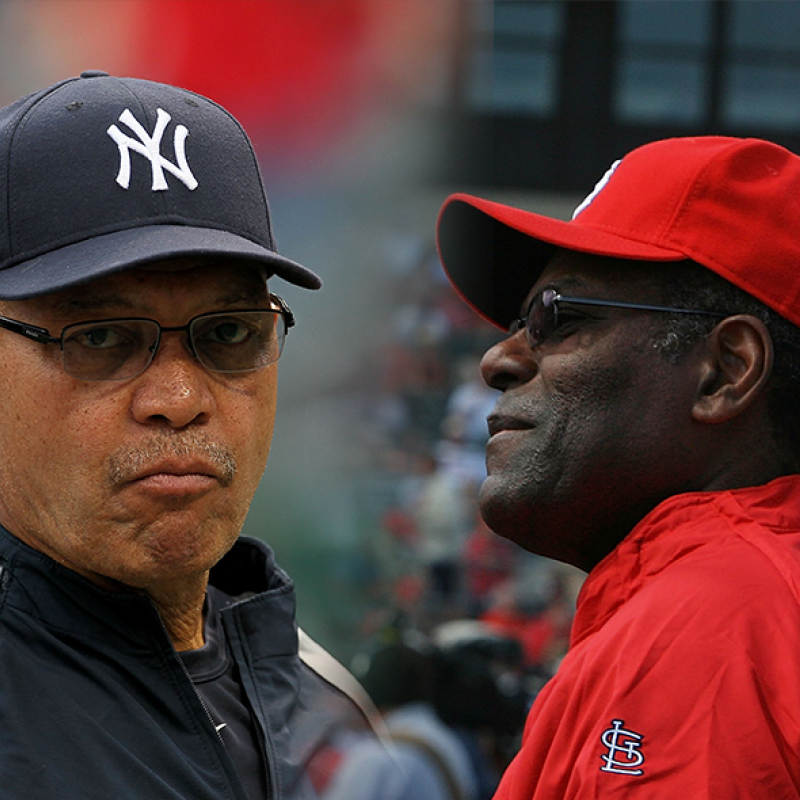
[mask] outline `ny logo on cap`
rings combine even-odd
[[[184,125],[177,125],[174,134],[174,149],[177,166],[161,155],[161,141],[171,117],[164,109],[158,108],[156,125],[151,137],[144,128],[127,108],[118,119],[138,136],[138,140],[122,132],[115,123],[106,130],[108,134],[118,145],[120,156],[120,166],[116,181],[123,189],[128,189],[130,184],[131,165],[130,150],[145,156],[150,162],[152,173],[152,191],[163,191],[169,188],[164,172],[165,169],[182,181],[190,190],[194,190],[198,184],[188,165],[185,153],[185,141],[189,131]]]

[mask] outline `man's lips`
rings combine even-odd
[[[159,493],[178,495],[204,492],[213,486],[224,483],[224,477],[218,467],[204,460],[181,460],[171,459],[150,464],[128,476],[125,485]]]
[[[490,437],[507,432],[522,431],[532,428],[531,424],[509,414],[494,412],[487,417],[488,428]]]
[[[496,410],[487,417],[488,426],[490,437],[486,446],[486,462],[487,474],[491,475],[505,468],[508,458],[519,449],[522,442],[521,437],[525,437],[535,426],[531,423],[512,414]]]

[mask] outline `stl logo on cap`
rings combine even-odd
[[[145,156],[150,162],[152,173],[152,191],[163,191],[169,188],[164,172],[165,169],[183,182],[192,191],[199,185],[188,165],[185,153],[185,140],[189,133],[187,128],[180,124],[175,127],[173,144],[177,166],[161,155],[161,142],[171,116],[161,108],[157,108],[157,121],[151,137],[127,107],[118,119],[139,137],[138,141],[120,130],[116,124],[112,124],[106,131],[118,146],[120,155],[120,165],[116,181],[123,189],[128,189],[130,185],[131,165],[130,150]]]
[[[588,196],[577,206],[572,215],[573,220],[587,207],[592,203],[595,198],[606,185],[621,162],[621,159],[615,161],[598,182]]]

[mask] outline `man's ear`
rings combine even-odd
[[[752,315],[736,315],[722,319],[707,338],[705,356],[703,360],[701,380],[693,410],[693,417],[697,422],[712,423],[725,422],[738,416],[762,395],[772,371],[774,356],[772,337],[762,321]]]

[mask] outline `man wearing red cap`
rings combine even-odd
[[[574,564],[589,573],[578,601],[569,654],[531,709],[521,750],[501,782],[496,798],[551,800],[594,798],[800,798],[800,408],[795,399],[800,370],[800,158],[773,143],[721,136],[659,141],[634,150],[610,169],[568,223],[465,195],[453,195],[442,208],[438,232],[441,258],[457,290],[478,312],[510,334],[485,355],[482,366],[486,382],[503,392],[489,418],[488,474],[480,493],[481,512],[491,528],[533,552]]]

